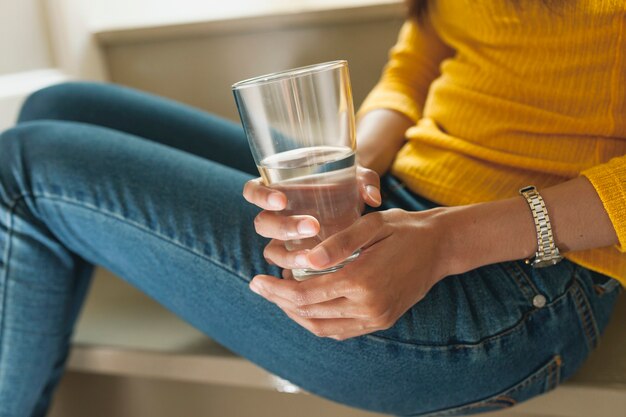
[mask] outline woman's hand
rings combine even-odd
[[[433,285],[448,274],[444,255],[442,223],[438,221],[439,214],[446,209],[436,209],[420,212],[409,212],[397,209],[366,214],[348,228],[332,236],[311,250],[306,256],[307,266],[316,269],[327,268],[340,262],[356,250],[361,249],[359,257],[336,272],[312,278],[301,282],[289,279],[279,279],[266,275],[258,275],[251,281],[250,288],[268,300],[276,304],[292,319],[316,335],[341,340],[389,328],[412,306],[423,298]],[[272,253],[269,259],[275,263],[281,263],[280,253]]]
[[[260,178],[247,182],[244,188],[243,195],[246,200],[264,209],[254,220],[255,230],[262,236],[273,239],[266,247],[264,251],[264,256],[269,263],[274,264],[286,269],[303,268],[306,264],[305,257],[308,250],[288,251],[285,247],[286,240],[302,239],[315,236],[319,233],[320,225],[314,217],[306,215],[297,215],[287,216],[280,212],[287,207],[287,198],[284,193],[265,186]],[[372,170],[357,166],[357,181],[359,189],[361,212],[364,204],[376,207],[381,204],[380,185],[378,174]]]
[[[388,328],[394,324],[401,315],[422,298],[435,283],[446,275],[441,254],[442,231],[436,216],[443,209],[436,209],[424,212],[409,212],[398,210],[371,213],[360,218],[353,225],[329,238],[311,250],[289,251],[285,248],[284,241],[315,236],[319,231],[319,223],[312,216],[286,216],[279,212],[287,206],[287,200],[284,194],[263,185],[259,178],[248,182],[244,189],[244,197],[250,202],[264,209],[255,219],[255,228],[259,234],[272,239],[263,252],[269,263],[285,268],[283,278],[293,278],[290,269],[297,268],[323,269],[338,264],[357,250],[362,249],[359,257],[335,273],[318,276],[302,282],[263,275],[256,276],[250,284],[250,288],[278,306],[292,319],[316,335],[330,337],[340,340]],[[361,198],[367,205],[378,206],[381,202],[378,174],[368,169],[359,168],[357,173]]]

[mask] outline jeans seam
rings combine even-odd
[[[17,206],[18,198],[10,202],[7,212],[7,235],[6,246],[2,256],[3,265],[2,276],[0,276],[0,365],[3,361],[4,351],[3,347],[6,344],[3,342],[5,330],[6,304],[8,289],[8,281],[9,259],[11,251],[11,244],[13,232],[13,218],[15,207]]]
[[[571,288],[572,296],[583,330],[588,347],[590,351],[596,346],[599,333],[598,327],[592,312],[591,307],[587,298],[582,290],[578,281],[575,281],[575,283]]]
[[[554,372],[553,373],[554,364],[550,364],[546,372],[547,373],[546,377],[545,390],[548,391],[551,389],[553,376]]]
[[[554,389],[559,386],[560,382],[561,373],[561,369],[563,364],[563,361],[560,355],[555,356],[555,361],[551,378],[552,385],[548,387],[547,391]]]
[[[512,407],[517,404],[517,401],[509,396],[505,395],[501,395],[494,399],[494,402],[505,403],[506,407]]]
[[[535,295],[540,294],[539,290],[534,283],[532,279],[517,262],[513,262],[513,264],[518,271],[519,271],[520,275],[524,277],[528,284],[532,289],[533,290]]]
[[[64,294],[65,292],[58,289],[54,287],[34,286],[31,282],[22,280],[14,279],[10,280],[14,283],[18,283],[27,288],[30,290],[44,291],[49,294],[53,294],[57,295],[60,294]]]
[[[512,261],[513,262],[504,262],[500,264],[505,271],[513,278],[517,285],[520,289],[529,302],[531,304],[534,297],[538,292],[534,285],[526,273],[519,266],[516,262]]]
[[[12,211],[20,200],[24,200],[28,197],[36,199],[47,199],[53,201],[59,201],[101,214],[120,221],[138,229],[152,236],[174,245],[190,253],[208,261],[214,264],[220,268],[240,278],[247,285],[249,281],[237,271],[233,270],[229,267],[205,254],[194,250],[176,241],[157,233],[140,223],[128,219],[118,213],[112,212],[97,206],[81,201],[70,199],[66,197],[41,193],[24,193],[13,199],[11,203]]]
[[[568,296],[569,289],[552,301],[540,309],[534,309],[530,310],[523,315],[518,322],[496,334],[489,336],[474,343],[462,344],[432,345],[413,343],[405,341],[397,340],[378,335],[367,334],[360,337],[380,343],[392,343],[416,349],[429,350],[451,350],[474,349],[481,348],[487,343],[493,342],[501,338],[514,333],[520,329],[528,320],[531,316],[547,308],[549,308],[560,302]]]
[[[40,336],[59,337],[65,337],[67,333],[55,333],[43,331],[44,332],[38,332],[30,330],[26,330],[18,327],[11,326],[7,326],[6,325],[5,330],[18,332],[22,334],[36,335]]]
[[[552,378],[553,370],[556,369],[560,369],[562,364],[562,360],[560,355],[555,355],[547,365],[544,369],[537,373],[531,378],[518,386],[514,389],[508,392],[510,394],[518,391],[526,387],[532,383],[534,383],[537,379],[545,377],[548,381]]]
[[[512,394],[524,389],[539,379],[544,379],[546,383],[543,392],[547,392],[553,374],[561,368],[563,363],[560,355],[554,355],[550,361],[525,379],[513,387],[506,389],[499,394],[494,394],[494,396],[468,404],[440,411],[419,415],[425,417],[444,417],[450,415],[458,415],[457,413],[482,407],[489,406],[498,407],[502,409],[515,406],[518,402],[515,398],[511,397]]]

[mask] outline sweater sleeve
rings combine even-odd
[[[626,252],[626,155],[614,158],[606,163],[595,166],[584,171],[581,174],[588,178],[596,190],[611,221],[617,235],[619,243],[617,249],[621,252]]]
[[[371,110],[383,108],[397,111],[417,122],[421,116],[430,84],[439,74],[439,65],[443,59],[452,55],[454,51],[442,41],[426,18],[421,24],[411,18],[405,22],[401,29],[397,42],[390,51],[389,58],[380,80],[364,101],[357,115],[359,117]]]

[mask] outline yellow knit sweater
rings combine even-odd
[[[393,163],[392,172],[416,193],[443,205],[458,205],[507,198],[517,195],[519,187],[532,184],[541,189],[581,175],[587,176],[598,193],[620,240],[617,246],[565,254],[571,261],[615,278],[626,286],[626,97],[626,0],[561,0],[560,5],[546,6],[538,0],[487,0],[436,0],[429,3],[429,16],[422,24],[408,20],[403,27],[381,79],[361,107],[359,114],[378,108],[394,109],[410,117],[417,123],[406,132],[407,141]]]

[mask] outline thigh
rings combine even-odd
[[[43,120],[22,123],[2,136],[2,154],[3,176],[19,179],[3,181],[3,196],[8,207],[17,204],[22,200],[32,210],[46,219],[46,225],[61,239],[66,239],[70,249],[84,254],[86,259],[95,261],[89,251],[95,242],[106,241],[105,237],[85,236],[79,240],[71,239],[72,235],[107,231],[87,216],[79,226],[71,226],[83,216],[65,217],[67,213],[76,211],[92,212],[135,227],[166,241],[174,243],[210,257],[214,262],[243,278],[253,274],[265,263],[261,251],[267,240],[254,233],[253,220],[259,209],[246,202],[242,196],[243,186],[251,175],[215,162],[137,136],[106,128],[82,123]],[[109,243],[107,247],[119,255],[118,261],[131,265],[137,261]],[[120,241],[124,234],[110,233],[106,237]],[[168,260],[154,258],[155,265]],[[95,263],[103,265],[102,258]]]
[[[56,85],[37,91],[28,98],[22,107],[18,121],[20,123],[37,120],[64,120],[96,125],[106,127],[135,135],[197,155],[254,175],[258,175],[243,130],[240,125],[184,104],[151,94],[113,84],[85,82],[70,82]]]

